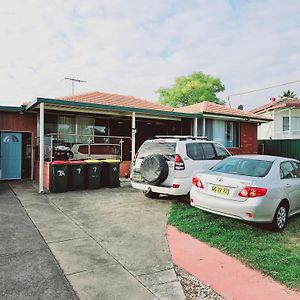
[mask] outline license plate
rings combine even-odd
[[[212,186],[212,192],[228,196],[229,194],[229,188],[224,187],[220,186]]]

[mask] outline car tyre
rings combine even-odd
[[[142,177],[145,181],[146,182],[154,185],[158,185],[166,180],[168,176],[169,170],[168,164],[164,156],[159,154],[153,154],[145,157],[142,162],[140,168],[140,172]]]
[[[155,192],[149,191],[144,191],[145,198],[146,197],[151,199],[155,199],[159,198],[160,194]]]
[[[286,203],[282,202],[283,203],[280,203],[275,213],[272,224],[272,229],[277,232],[279,232],[283,230],[286,226],[287,225],[288,211],[288,207]]]

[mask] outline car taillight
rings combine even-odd
[[[179,154],[175,154],[175,167],[174,165],[175,170],[185,170],[185,165],[183,160]]]
[[[136,161],[138,154],[138,152],[136,152],[133,160],[132,165],[135,166]]]
[[[254,187],[246,186],[240,191],[238,195],[241,197],[252,198],[263,196],[265,196],[267,193],[267,189],[265,188]]]
[[[192,184],[198,188],[204,189],[204,187],[201,181],[198,177],[193,177],[192,182]]]

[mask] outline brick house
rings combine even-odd
[[[80,147],[82,152],[76,154],[78,159],[94,155],[117,155],[121,160],[121,176],[128,175],[130,162],[134,156],[136,151],[145,140],[154,135],[204,135],[225,145],[233,154],[246,153],[257,153],[257,125],[269,121],[269,119],[246,112],[207,102],[176,109],[139,98],[101,92],[92,92],[58,99],[38,98],[25,106],[17,107],[0,106],[1,159],[0,164],[0,179],[13,179],[34,178],[39,179],[40,185],[39,191],[43,191],[44,186],[49,187],[49,173],[50,163],[54,155],[63,155],[70,153],[74,154]],[[108,144],[111,152],[100,153],[96,151],[105,149]],[[61,159],[69,159],[65,156],[60,156]],[[51,151],[56,147],[59,150]],[[45,137],[41,141],[40,136]]]
[[[208,138],[219,142],[229,149],[232,154],[257,154],[257,126],[272,120],[266,117],[259,117],[253,113],[209,102],[205,101],[197,104],[174,109],[179,112],[192,113],[201,113],[202,117],[198,119],[198,126],[197,131],[198,135],[208,136]]]

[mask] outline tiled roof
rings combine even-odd
[[[300,99],[286,98],[282,98],[284,99],[280,99],[277,101],[270,101],[270,102],[266,104],[251,110],[252,113],[258,114],[266,111],[288,107],[300,107]]]
[[[259,117],[253,113],[241,110],[228,107],[218,104],[206,101],[199,103],[193,105],[177,108],[174,110],[178,112],[195,113],[203,113],[225,115],[230,116],[234,116],[243,118],[244,117],[249,118],[260,119],[260,117]]]
[[[138,98],[131,96],[127,96],[96,91],[94,92],[86,93],[72,96],[62,97],[56,98],[59,100],[64,100],[77,102],[90,103],[106,105],[128,107],[133,108],[148,109],[152,110],[169,111],[173,111],[174,109],[170,107],[158,104],[159,103],[152,102],[144,99]]]

